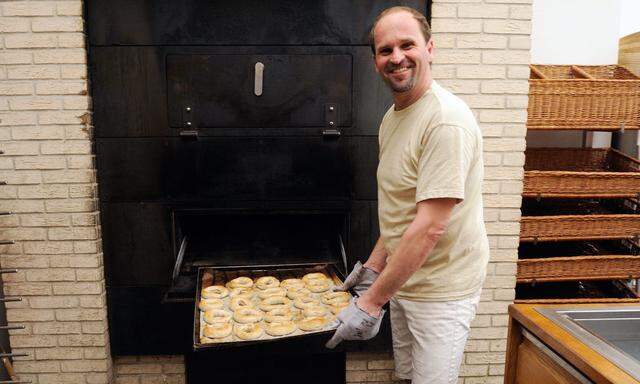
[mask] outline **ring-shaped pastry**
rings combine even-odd
[[[252,288],[244,288],[240,287],[238,288],[232,288],[229,294],[230,298],[237,297],[244,297],[250,300],[253,296],[254,292]]]
[[[273,288],[269,288],[259,292],[258,295],[259,298],[264,300],[265,299],[274,296],[285,297],[287,292],[284,288],[280,287],[277,287]]]
[[[326,318],[322,317],[308,317],[298,321],[297,325],[301,330],[306,331],[316,331],[322,329],[327,323]]]
[[[295,288],[292,287],[287,290],[287,297],[293,300],[297,299],[299,297],[305,296],[309,296],[311,295],[311,291],[306,288],[299,288],[295,287]]]
[[[297,328],[296,324],[292,321],[287,321],[275,322],[267,323],[265,326],[265,330],[267,334],[274,336],[282,336],[290,334],[294,332]]]
[[[289,289],[295,287],[300,287],[300,288],[304,287],[304,283],[305,282],[300,279],[294,278],[284,279],[280,284],[280,286],[286,289]]]
[[[251,278],[242,276],[244,277],[239,277],[227,282],[226,286],[230,289],[237,288],[251,288],[253,285],[253,281]]]
[[[216,285],[214,286],[210,286],[202,289],[201,293],[201,297],[205,298],[206,299],[221,299],[229,295],[229,290],[223,286],[220,286]]]
[[[317,279],[319,280],[311,280],[307,283],[307,287],[310,291],[315,293],[319,293],[327,291],[331,287],[330,280],[323,280]]]
[[[270,311],[266,313],[264,317],[265,321],[270,323],[273,322],[278,322],[291,321],[294,315],[290,308],[286,307],[280,307],[282,308],[277,308]]]
[[[321,300],[322,303],[327,305],[331,305],[342,302],[349,302],[351,298],[351,295],[347,292],[328,292],[323,294],[322,293]]]
[[[241,296],[235,296],[237,297],[232,297],[230,301],[229,308],[234,311],[244,308],[253,308],[253,302],[249,299],[245,297]]]
[[[224,301],[220,299],[201,299],[198,305],[198,307],[201,311],[205,311],[213,309],[222,309],[224,306]]]
[[[349,302],[339,302],[328,306],[330,310],[334,315],[336,315],[349,305]]]
[[[323,273],[316,272],[314,273],[309,273],[302,277],[303,282],[308,283],[313,280],[328,280],[329,278]]]
[[[236,322],[245,324],[252,323],[256,323],[262,320],[263,316],[262,312],[256,309],[252,308],[244,308],[236,310],[233,314],[233,318]]]
[[[204,336],[213,339],[217,339],[224,338],[230,335],[232,331],[232,326],[230,322],[225,323],[218,323],[204,326],[203,333]]]
[[[326,316],[328,313],[328,309],[321,305],[316,305],[318,306],[310,306],[304,309],[303,310],[302,314],[303,312],[304,317],[322,317]]]
[[[232,316],[231,312],[226,310],[220,309],[213,309],[204,312],[203,318],[205,322],[209,324],[226,323],[230,322]]]
[[[276,309],[283,308],[290,308],[291,301],[285,297],[276,296],[272,296],[268,297],[261,302],[259,306],[260,309],[266,312]]]
[[[258,289],[265,290],[271,288],[275,288],[280,286],[280,281],[276,278],[272,276],[264,276],[259,278],[255,281],[255,285]]]
[[[321,305],[318,300],[312,297],[308,296],[302,296],[294,300],[294,306],[300,309],[304,309],[313,307]]]
[[[259,323],[246,323],[244,324],[236,324],[234,328],[234,334],[239,338],[245,340],[253,340],[258,338],[263,335],[263,330]]]

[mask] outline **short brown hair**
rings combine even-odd
[[[410,13],[418,23],[426,43],[430,40],[431,35],[431,31],[430,26],[424,15],[418,11],[412,8],[404,6],[394,6],[384,10],[378,15],[374,21],[369,33],[369,41],[371,49],[375,56],[375,50],[374,31],[377,24],[383,17],[387,15],[392,13],[404,11]]]

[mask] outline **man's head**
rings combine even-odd
[[[395,94],[402,94],[406,92],[421,92],[427,89],[431,81],[430,63],[432,62],[433,46],[429,25],[424,16],[414,9],[406,7],[393,7],[383,11],[376,19],[370,33],[370,41],[374,56],[376,70],[382,78],[390,87]]]

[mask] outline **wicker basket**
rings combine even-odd
[[[575,148],[533,148],[525,150],[525,165],[523,197],[552,197],[575,198],[595,197],[602,198],[636,197],[640,192],[640,161],[613,149]]]
[[[625,206],[605,205],[598,201],[583,201],[575,202],[558,200],[549,202],[524,201],[522,207],[522,214],[520,230],[520,242],[526,242],[613,239],[632,239],[640,236],[640,214]]]
[[[640,79],[624,67],[616,65],[602,66],[540,65],[530,65],[528,117],[527,124],[528,129],[588,129],[599,130],[640,129]]]
[[[555,257],[547,258],[518,260],[517,269],[517,282],[521,283],[532,282],[557,281],[590,280],[617,279],[631,279],[640,277],[640,257],[628,255],[624,256],[616,255],[599,255],[594,256]]]

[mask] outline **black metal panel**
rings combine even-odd
[[[427,7],[425,0],[359,0],[355,1],[333,0],[316,0],[312,1],[282,0],[275,2],[256,0],[216,1],[203,0],[94,0],[85,2],[90,45],[213,45],[272,45],[276,44],[297,45],[338,45],[367,44],[369,29],[375,17],[381,10],[394,5],[407,5],[426,13]]]
[[[168,285],[171,281],[171,274],[175,259],[173,254],[172,241],[172,229],[170,211],[167,206],[159,204],[131,203],[101,203],[101,224],[103,236],[106,283],[112,286],[145,286]]]
[[[213,199],[234,200],[337,200],[348,199],[350,195],[350,171],[347,151],[348,140],[326,140],[320,137],[299,138],[293,137],[276,138],[204,138],[197,141],[190,141],[177,138],[161,139],[97,140],[96,145],[98,173],[100,180],[100,196],[103,201],[155,200],[198,201]]]
[[[231,115],[237,116],[235,111],[228,112],[224,120],[229,126],[217,126],[214,130],[199,126],[199,136],[257,136],[306,135],[319,136],[322,130],[317,126],[322,119],[322,98],[331,101],[338,98],[341,125],[350,127],[343,130],[343,136],[376,135],[381,118],[392,102],[390,93],[374,71],[369,47],[253,47],[96,47],[91,50],[89,59],[92,70],[92,92],[96,138],[178,136],[177,130],[170,127],[170,110],[173,115],[174,125],[179,126],[183,120],[205,117],[205,121],[219,119],[216,115],[208,116],[223,105],[233,105],[244,110],[240,118],[247,120],[241,125],[231,119]],[[200,66],[195,65],[186,72],[202,74],[202,78],[187,79],[186,83],[195,86],[216,82],[215,86],[205,87],[206,91],[221,95],[216,89],[223,86],[227,94],[216,98],[218,106],[211,104],[214,99],[210,94],[202,101],[176,98],[168,93],[167,84],[180,84],[167,78],[167,58],[175,55],[196,58],[224,56],[241,58],[246,61],[253,57],[349,57],[349,73],[342,71],[335,76],[331,70],[322,75],[331,77],[329,82],[337,85],[327,88],[324,81],[314,81],[311,85],[312,93],[325,88],[339,97],[327,97],[316,94],[316,107],[311,107],[309,116],[301,117],[301,112],[293,110],[290,114],[282,113],[300,101],[298,96],[289,98],[277,97],[267,105],[257,105],[257,110],[268,112],[267,117],[256,116],[251,103],[264,103],[261,98],[270,97],[267,93],[260,97],[252,96],[253,74],[244,76],[251,84],[242,86],[236,81],[228,80],[239,76],[227,76],[218,85],[211,72],[204,73]],[[275,83],[275,88],[296,88],[298,92],[301,85],[291,81],[287,73],[284,80]],[[233,101],[231,95],[241,90],[249,102]],[[193,110],[190,117],[183,113],[186,106],[190,106]],[[267,84],[264,92],[272,92],[273,87]],[[292,91],[286,90],[282,93],[292,95]],[[266,76],[270,78],[268,66]],[[194,119],[194,126],[200,125]],[[303,124],[295,125],[301,119]],[[304,122],[312,118],[312,123]],[[192,96],[199,92],[190,92]],[[228,71],[237,70],[230,67]]]
[[[110,344],[112,354],[119,356],[146,354],[156,355],[161,354],[184,354],[192,349],[192,343],[191,336],[193,324],[193,302],[179,303],[162,303],[165,287],[113,287],[107,286],[107,296]]]
[[[351,126],[352,61],[350,55],[308,54],[298,55],[188,55],[167,55],[167,77],[169,124],[173,128],[244,127],[326,127],[325,110],[328,103],[337,105],[339,119],[335,123],[341,126]],[[256,63],[263,64],[261,80],[256,79]],[[259,81],[263,89],[260,95],[255,95],[255,85]]]

